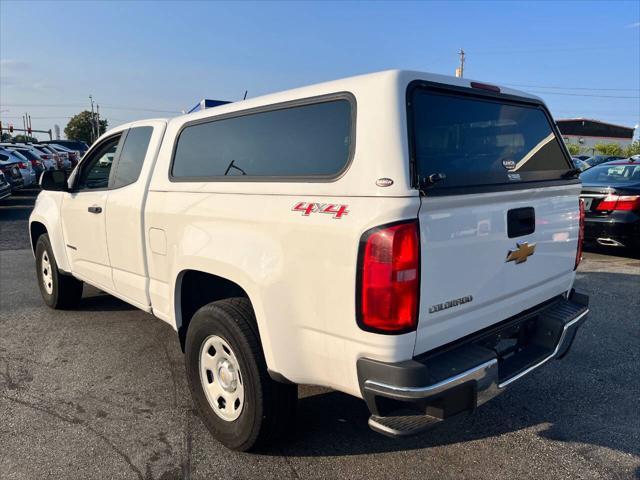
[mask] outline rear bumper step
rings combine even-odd
[[[471,411],[500,393],[506,386],[530,373],[552,359],[566,355],[580,326],[589,312],[587,296],[572,291],[569,298],[560,297],[505,321],[495,326],[437,350],[404,362],[386,363],[364,358],[359,359],[357,366],[361,392],[372,414],[369,424],[372,429],[389,436],[401,436],[419,433],[449,417]]]

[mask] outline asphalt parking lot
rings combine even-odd
[[[592,315],[579,333],[570,354],[514,384],[512,388],[470,416],[454,419],[419,437],[393,441],[368,429],[368,414],[364,402],[320,387],[301,387],[297,430],[291,441],[256,454],[231,453],[211,438],[193,409],[184,373],[183,358],[174,332],[166,323],[88,287],[80,308],[65,313],[44,307],[36,282],[27,233],[27,220],[36,191],[26,191],[0,203],[0,475],[2,479],[81,478],[85,479],[262,478],[392,478],[396,479],[633,478],[640,477],[640,259],[623,254],[604,255],[611,252],[588,252],[578,274],[576,287],[590,294]]]

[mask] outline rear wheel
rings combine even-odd
[[[38,282],[43,299],[48,306],[55,309],[63,309],[70,308],[78,304],[82,296],[83,282],[80,281],[69,275],[64,274],[59,271],[51,246],[48,234],[43,234],[38,239],[36,245],[36,266]]]
[[[281,437],[293,424],[297,399],[297,385],[278,383],[270,378],[262,350],[252,308],[247,298],[233,298],[211,303],[198,310],[189,324],[185,349],[187,374],[193,398],[204,422],[214,437],[230,449],[246,451]]]

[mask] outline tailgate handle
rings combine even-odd
[[[509,238],[513,238],[531,234],[535,231],[535,211],[533,207],[524,207],[522,208],[512,209],[507,212],[507,232]]]

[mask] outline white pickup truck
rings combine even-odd
[[[29,226],[40,288],[47,306],[68,309],[81,300],[83,281],[154,315],[174,328],[185,354],[186,370],[194,401],[211,433],[229,448],[245,451],[285,433],[295,415],[297,384],[323,385],[364,399],[371,412],[370,427],[393,437],[420,432],[451,416],[471,410],[550,359],[564,357],[588,311],[588,298],[572,288],[581,253],[583,214],[579,199],[580,185],[556,126],[542,100],[526,93],[464,79],[409,71],[385,71],[273,94],[173,118],[133,122],[110,130],[94,144],[68,179],[62,172],[46,172]]]

